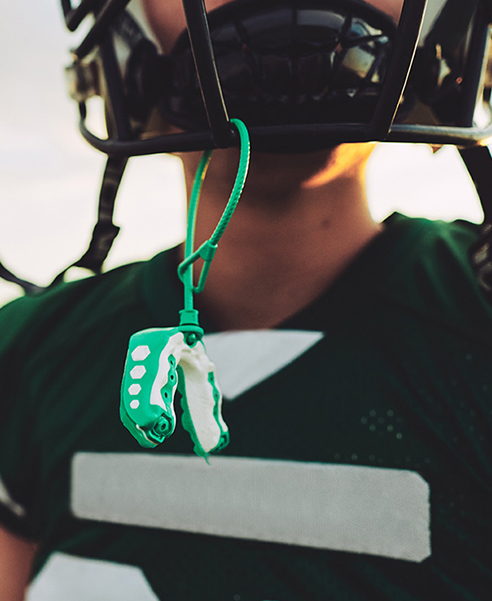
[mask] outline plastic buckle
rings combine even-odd
[[[179,264],[178,269],[178,276],[183,283],[185,283],[186,273],[191,266],[198,258],[202,258],[204,262],[199,278],[198,286],[192,286],[192,291],[195,293],[200,293],[203,291],[210,267],[218,247],[217,244],[212,243],[210,239],[208,239],[193,253]]]

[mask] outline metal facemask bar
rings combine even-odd
[[[383,140],[387,137],[404,88],[415,51],[425,7],[427,0],[406,0],[400,17],[394,50],[373,117],[369,123],[322,123],[299,125],[249,127],[253,148],[269,151],[283,149],[314,150],[328,147],[338,143]],[[237,135],[230,124],[217,71],[208,22],[203,0],[183,0],[190,36],[190,40],[210,129],[202,131],[166,135],[144,140],[101,139],[90,132],[85,122],[86,110],[82,101],[80,128],[82,134],[91,145],[111,156],[133,156],[165,152],[199,150],[238,145]],[[103,35],[103,18],[99,15],[93,28],[74,54],[76,61],[81,61],[94,47]],[[117,64],[110,75],[106,73],[106,79],[117,78]],[[116,0],[109,0],[105,8],[111,5],[116,4]],[[116,100],[109,98],[112,105]],[[97,27],[97,35],[92,33]]]
[[[351,123],[250,127],[253,148],[267,151],[288,150],[313,150],[343,142],[386,140],[390,141],[453,144],[460,146],[472,146],[492,137],[492,124],[481,129],[462,119],[456,126],[423,126],[411,124],[393,123],[387,128],[387,122],[394,119],[394,98],[398,97],[396,106],[400,100],[403,87],[399,84],[406,81],[425,7],[425,0],[405,0],[398,28],[397,43],[389,73],[384,82],[379,104],[372,122],[366,125],[358,125]],[[88,128],[85,121],[86,111],[81,101],[80,131],[90,144],[109,155],[130,156],[165,152],[203,149],[238,144],[233,130],[227,124],[227,111],[218,77],[207,18],[202,0],[184,0],[193,48],[200,47],[200,52],[193,51],[195,60],[198,61],[200,84],[211,128],[206,130],[154,137],[141,141],[135,134],[131,140],[97,138]],[[487,42],[492,0],[472,0],[464,4],[459,0],[448,0],[443,11],[443,20],[457,12],[473,13],[479,3],[481,16],[473,31],[473,41],[469,63],[472,64],[471,73],[467,69],[465,87],[470,90],[480,76],[480,55]],[[108,33],[110,20],[106,15],[114,15],[122,11],[126,1],[109,0],[97,15],[95,25],[74,54],[77,58],[75,66],[80,63]],[[471,90],[469,111],[473,112],[472,103],[476,101],[476,94]],[[118,65],[114,65],[113,74],[117,78]],[[111,107],[117,99],[109,98]],[[81,9],[83,2],[76,11]],[[114,76],[107,74],[106,78]]]
[[[492,123],[490,119],[486,127],[479,127],[474,125],[474,115],[477,104],[480,100],[476,95],[482,93],[483,59],[490,40],[490,18],[482,3],[477,0],[448,0],[431,30],[426,36],[425,43],[429,42],[436,51],[450,54],[455,46],[463,44],[463,38],[467,35],[466,26],[463,30],[463,24],[473,23],[469,33],[469,45],[465,61],[464,72],[460,74],[463,80],[461,98],[456,101],[459,105],[457,120],[454,125],[420,125],[394,122],[386,139],[392,142],[417,142],[438,145],[452,144],[464,148],[486,143],[492,136]],[[410,89],[413,82],[411,71],[409,82]],[[416,61],[420,58],[417,53]]]

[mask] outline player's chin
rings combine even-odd
[[[337,153],[338,146],[333,146],[321,150],[297,152],[265,152],[253,151],[251,157],[251,167],[260,172],[274,172],[279,169],[284,172],[287,168],[292,175],[299,171],[316,172],[325,167]]]

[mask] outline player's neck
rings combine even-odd
[[[367,208],[362,168],[358,176],[339,178],[319,186],[311,187],[272,185],[278,196],[265,195],[252,181],[247,186],[234,216],[219,244],[204,291],[197,299],[197,304],[204,310],[220,329],[246,329],[274,327],[310,304],[321,295],[380,230],[380,225],[373,222]],[[212,182],[204,187],[196,230],[196,245],[209,237],[218,221],[227,199],[222,178],[213,178]],[[283,197],[277,191],[283,187]]]

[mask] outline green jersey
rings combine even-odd
[[[449,224],[395,215],[387,220],[384,230],[317,301],[273,330],[217,333],[201,312],[205,346],[216,367],[224,398],[223,414],[230,431],[230,445],[208,462],[193,455],[193,443],[181,427],[156,450],[142,449],[119,421],[119,392],[129,337],[139,329],[176,326],[183,301],[175,273],[174,251],[164,252],[148,262],[126,266],[105,274],[12,302],[0,312],[0,412],[0,521],[12,531],[42,541],[29,601],[129,600],[216,601],[437,601],[484,601],[492,591],[491,442],[492,410],[492,310],[480,293],[467,261],[467,249],[476,237],[476,227],[462,222]]]

